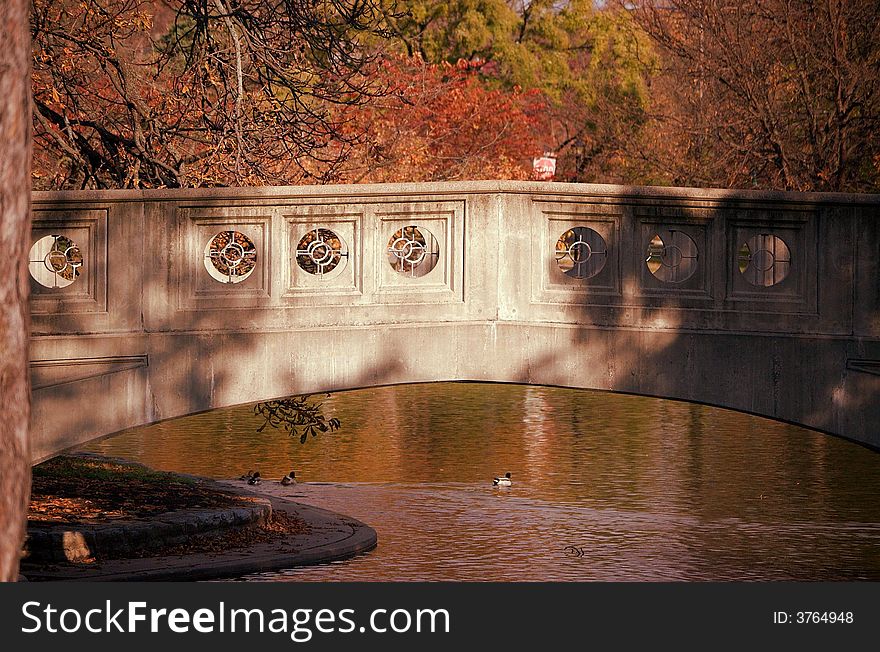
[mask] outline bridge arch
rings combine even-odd
[[[692,401],[775,418],[880,447],[880,214],[879,196],[763,193],[512,182],[160,191],[117,191],[33,194],[35,255],[32,288],[33,459],[37,460],[124,428],[213,408],[287,395],[387,384],[449,380],[507,382],[605,390]]]

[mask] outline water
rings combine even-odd
[[[293,468],[302,483],[290,488],[264,483],[269,491],[356,517],[378,530],[378,549],[349,561],[247,577],[251,580],[784,580],[880,579],[880,455],[859,446],[812,431],[720,409],[649,398],[556,388],[466,383],[441,383],[390,387],[339,393],[323,400],[325,413],[342,421],[342,431],[310,439],[304,446],[280,431],[255,432],[262,422],[248,406],[225,409],[132,430],[88,447],[91,451],[138,460],[156,468],[229,479],[255,468],[266,478],[279,478]],[[510,470],[514,486],[493,489],[491,479]]]

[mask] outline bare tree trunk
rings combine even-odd
[[[0,277],[0,416],[0,581],[14,581],[18,578],[19,559],[24,537],[30,486],[30,457],[28,435],[30,404],[28,365],[29,321],[27,255],[30,233],[31,142],[30,59],[31,55],[27,0],[3,0],[0,4],[0,24],[4,33],[0,45],[0,251],[6,263]]]

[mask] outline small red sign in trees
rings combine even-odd
[[[536,179],[542,181],[548,181],[553,179],[556,169],[556,157],[546,152],[542,157],[533,158],[533,171]]]

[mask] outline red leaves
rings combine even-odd
[[[190,50],[192,18],[143,0],[102,0],[100,13],[74,0],[34,0],[34,174],[38,188],[195,186],[482,179],[529,179],[532,158],[546,148],[547,103],[540,93],[503,85],[496,63],[475,59],[437,65],[406,57],[362,57],[370,64],[353,71],[336,64],[319,75],[316,66],[297,68],[296,58],[279,60],[276,69],[248,54],[243,96],[238,95],[225,31],[209,25],[199,38],[216,38],[215,51]],[[295,84],[281,84],[282,67]]]
[[[343,180],[373,182],[446,180],[451,179],[529,179],[532,156],[541,152],[538,135],[545,120],[545,102],[539,93],[505,89],[492,80],[481,75],[486,62],[461,60],[454,64],[427,65],[418,58],[388,59],[377,73],[392,91],[390,98],[373,103],[350,114],[352,121],[347,128],[365,133],[363,146],[355,149],[355,155],[343,174]]]

